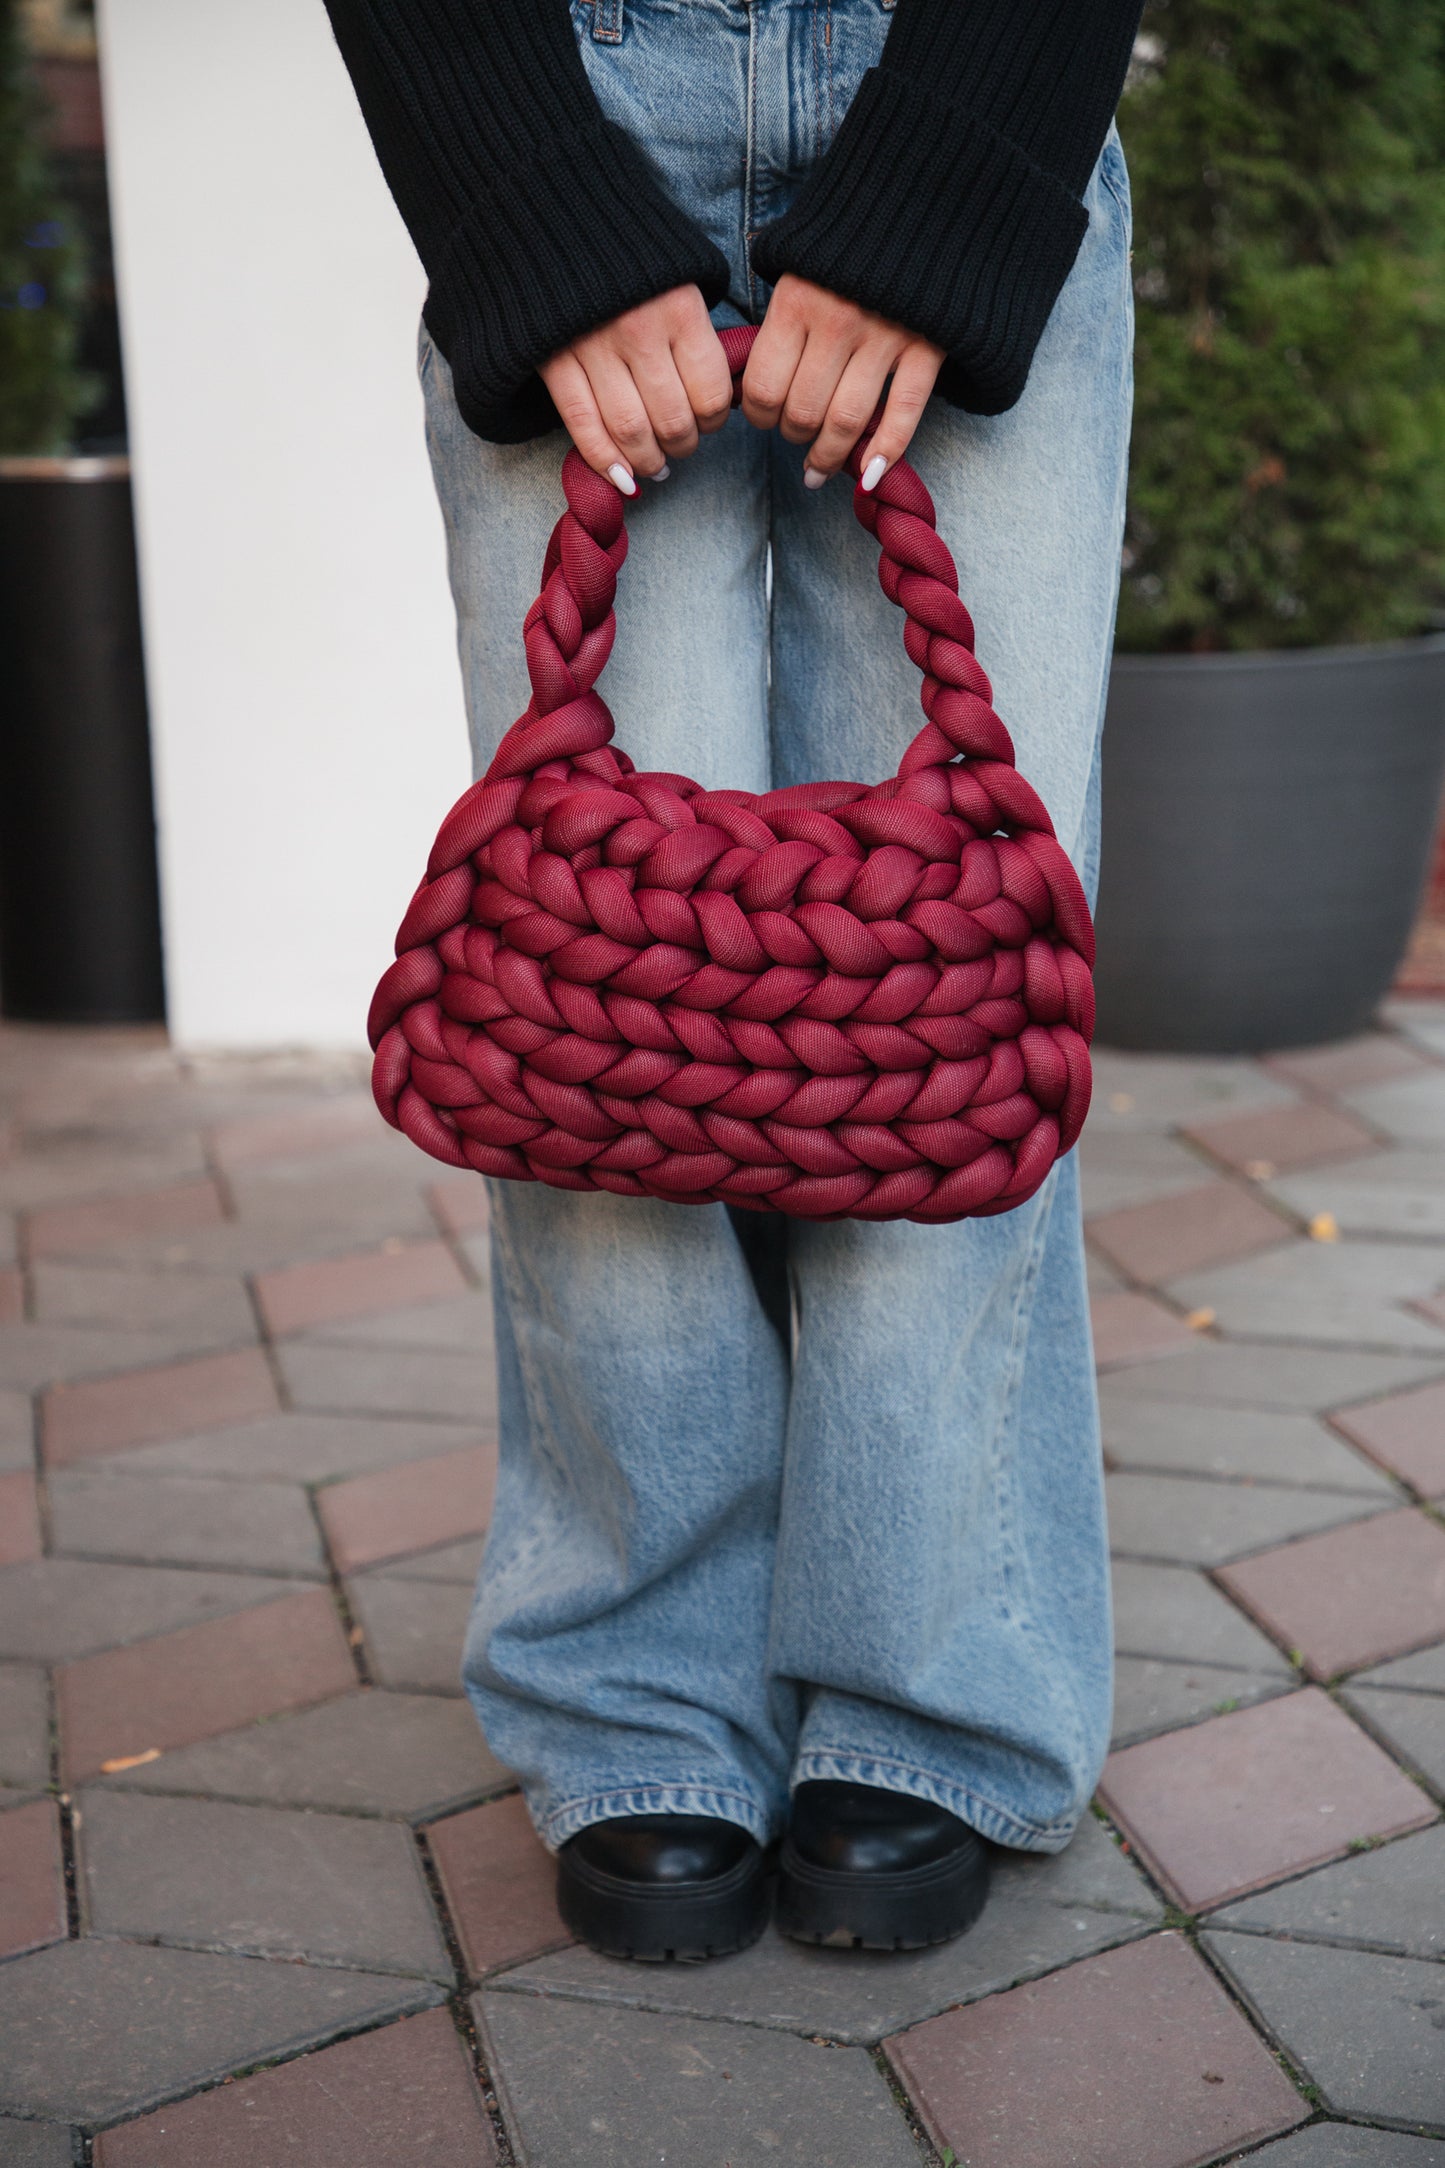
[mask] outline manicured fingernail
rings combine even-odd
[[[817,490],[824,486],[829,477],[825,473],[805,465],[803,473],[804,486],[811,490]]]
[[[623,495],[630,497],[637,493],[637,484],[626,468],[620,462],[611,464],[608,470],[608,476]]]
[[[875,454],[866,464],[861,477],[861,487],[866,493],[874,490],[886,470],[886,462],[883,456]]]
[[[650,478],[659,482],[664,481],[670,476],[671,470],[669,463],[665,462]]]

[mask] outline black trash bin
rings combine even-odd
[[[0,458],[0,1010],[11,1019],[78,1023],[145,1022],[164,1018],[161,934],[149,741],[128,459],[108,457]]]

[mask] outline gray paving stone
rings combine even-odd
[[[1343,1494],[1210,1479],[1127,1471],[1108,1475],[1106,1490],[1111,1547],[1117,1555],[1212,1567],[1299,1536],[1365,1516],[1377,1509],[1372,1501]]]
[[[1445,1376],[1445,1356],[1391,1355],[1370,1351],[1279,1343],[1252,1345],[1201,1338],[1165,1363],[1141,1365],[1109,1381],[1111,1396],[1322,1413]]]
[[[32,1407],[28,1393],[12,1390],[0,1390],[0,1473],[32,1469],[35,1459]]]
[[[1267,1185],[1267,1193],[1306,1220],[1326,1211],[1332,1214],[1344,1236],[1398,1236],[1445,1240],[1445,1151],[1401,1149],[1282,1177]]]
[[[1382,1021],[1428,1053],[1445,1061],[1445,1002],[1426,996],[1399,996],[1390,998],[1381,1006]]]
[[[1128,1284],[1117,1271],[1091,1249],[1086,1254],[1086,1274],[1088,1293],[1092,1296],[1124,1290]]]
[[[1112,1744],[1115,1748],[1290,1690],[1292,1677],[1230,1667],[1118,1655],[1115,1660],[1115,1700]]]
[[[13,1663],[0,1663],[0,1782],[22,1788],[42,1787],[49,1781],[49,1698],[45,1673],[40,1667]]]
[[[1438,1965],[1417,1960],[1213,1930],[1201,1938],[1263,2024],[1320,2090],[1324,2105],[1336,2113],[1445,2134],[1445,2060],[1440,2037],[1445,2028],[1445,1980]]]
[[[1113,1580],[1116,1648],[1120,1653],[1226,1666],[1291,1679],[1293,1675],[1281,1652],[1211,1583],[1191,1568],[1123,1560],[1114,1565]]]
[[[424,1350],[338,1346],[292,1340],[278,1348],[278,1359],[290,1395],[299,1409],[367,1414],[434,1415],[458,1422],[485,1425],[495,1402],[495,1386],[490,1362],[476,1356]]]
[[[706,1966],[639,1969],[574,1945],[523,1965],[492,1982],[497,1989],[544,1997],[563,1995],[616,2005],[643,2005],[866,2045],[953,2005],[971,2001],[1134,1937],[1156,1922],[1161,1912],[1146,1883],[1090,1815],[1066,1852],[1051,1859],[1001,1855],[988,1905],[979,1923],[957,1941],[920,1953],[889,1955],[812,1949],[786,1941],[772,1929],[751,1950]]]
[[[1353,1108],[1363,1120],[1388,1136],[1410,1145],[1445,1146],[1445,1068],[1421,1070],[1417,1073],[1341,1095],[1343,1102]]]
[[[560,2168],[574,2162],[590,2168],[639,2168],[639,2163],[664,2160],[669,2168],[918,2168],[918,2151],[885,2081],[867,2056],[755,2029],[710,2025],[692,2018],[570,2002],[525,2002],[514,1996],[481,1993],[473,2004],[520,2168]]]
[[[306,1343],[417,1348],[491,1357],[493,1339],[491,1296],[477,1292],[449,1300],[410,1306],[403,1309],[312,1327],[301,1337]]]
[[[382,1686],[461,1694],[460,1670],[466,1626],[471,1607],[471,1588],[459,1584],[358,1576],[347,1583],[349,1599],[364,1635],[366,1656],[373,1678]]]
[[[97,1139],[63,1141],[51,1136],[45,1155],[21,1154],[0,1165],[0,1210],[25,1211],[51,1203],[164,1186],[207,1173],[199,1134],[179,1132],[142,1143],[133,1137],[122,1144]]]
[[[154,1271],[97,1264],[41,1261],[32,1268],[33,1316],[45,1325],[117,1327],[127,1331],[183,1330],[196,1348],[246,1344],[258,1337],[255,1315],[241,1277],[197,1273],[178,1269]]]
[[[1445,2168],[1445,2144],[1400,2133],[1330,2123],[1318,2123],[1284,2140],[1250,2154],[1247,2159],[1263,2168]]]
[[[415,1979],[88,1938],[51,1947],[0,1967],[0,2037],[7,2043],[0,2071],[0,2113],[74,2122],[87,2127],[118,2120],[265,2060],[295,2053],[349,2030],[437,2002],[441,1990],[433,1983]]]
[[[1404,1306],[1434,1291],[1445,1279],[1445,1246],[1380,1242],[1355,1243],[1302,1243],[1172,1281],[1165,1292],[1185,1308],[1212,1307],[1223,1332],[1248,1340],[1275,1339],[1445,1353],[1445,1329]]]
[[[393,1825],[341,1815],[97,1790],[82,1794],[78,1836],[88,1928],[95,1933],[266,1957],[293,1958],[451,1980],[451,1967],[411,1834]]]
[[[366,1690],[181,1749],[105,1781],[127,1791],[206,1795],[267,1804],[339,1810],[419,1821],[458,1810],[510,1786],[514,1780],[487,1750],[469,1704],[437,1696]]]
[[[26,1322],[7,1326],[0,1338],[0,1384],[33,1392],[54,1384],[110,1375],[132,1369],[161,1365],[215,1351],[214,1341],[186,1327],[129,1330],[91,1326],[67,1327]]]
[[[0,2163],[5,2168],[72,2168],[72,2163],[79,2158],[72,2132],[67,2126],[22,2122],[0,2118]]]
[[[1440,1643],[1357,1674],[1352,1682],[1353,1687],[1376,1687],[1445,1694],[1445,1643]]]
[[[1112,1466],[1343,1491],[1394,1503],[1400,1495],[1384,1473],[1311,1414],[1142,1400],[1117,1391],[1118,1374],[1103,1379],[1100,1393],[1104,1443]]]
[[[171,1563],[259,1569],[322,1578],[327,1574],[319,1534],[305,1491],[297,1484],[277,1482],[239,1484],[201,1478],[116,1474],[108,1467],[55,1471],[49,1485],[54,1550],[59,1553],[153,1564]]]
[[[189,1436],[107,1456],[107,1466],[118,1472],[187,1474],[239,1481],[287,1480],[307,1484],[363,1473],[479,1444],[491,1433],[477,1423],[349,1415],[287,1413],[220,1430]]]
[[[1234,1114],[1297,1103],[1299,1095],[1248,1058],[1130,1053],[1099,1047],[1094,1055],[1094,1088],[1089,1121],[1090,1134],[1134,1136],[1149,1130],[1163,1131],[1179,1125],[1223,1119]]]
[[[1436,1825],[1375,1849],[1364,1851],[1302,1877],[1249,1897],[1214,1913],[1210,1924],[1358,1947],[1370,1947],[1421,1959],[1445,1957],[1445,1825]]]
[[[1397,1689],[1361,1688],[1357,1683],[1346,1689],[1343,1698],[1400,1760],[1422,1775],[1438,1791],[1445,1791],[1445,1698],[1436,1693],[1414,1693]]]
[[[375,1578],[456,1583],[472,1588],[479,1573],[485,1541],[485,1537],[475,1537],[397,1561],[391,1565],[375,1569]]]
[[[0,1571],[0,1657],[57,1662],[133,1642],[274,1599],[312,1584],[296,1580],[247,1574],[47,1558]]]
[[[1090,1124],[1080,1148],[1080,1171],[1084,1213],[1088,1217],[1181,1192],[1198,1186],[1206,1176],[1206,1164],[1182,1142],[1163,1134],[1146,1132],[1125,1134],[1097,1131]]]

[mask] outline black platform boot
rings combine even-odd
[[[719,1818],[679,1814],[657,1814],[613,1818],[592,1824],[563,1845],[558,1855],[558,1906],[565,1924],[580,1940],[603,1954],[649,1961],[700,1960],[737,1951],[758,1938],[768,1917],[763,1849],[743,1828]]]
[[[959,1818],[924,1801],[873,1786],[817,1780],[799,1785],[794,1794],[791,1826],[782,1848],[777,1913],[779,1930],[794,1939],[820,1945],[885,1950],[917,1949],[952,1939],[973,1923],[984,1907],[991,1871],[990,1846]]]

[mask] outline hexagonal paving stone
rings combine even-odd
[[[271,1601],[302,1584],[261,1575],[218,1571],[199,1571],[49,1558],[0,1570],[0,1655],[15,1659],[60,1662],[112,1649]]]
[[[512,1784],[515,1779],[490,1755],[469,1705],[440,1697],[368,1689],[179,1749],[105,1780],[114,1787],[162,1793],[205,1794],[267,1804],[324,1808],[418,1820],[450,1812]]]
[[[1445,1240],[1445,1151],[1398,1150],[1386,1153],[1376,1152],[1360,1160],[1296,1174],[1268,1183],[1265,1193],[1306,1221],[1328,1211],[1344,1236],[1393,1236]]]
[[[1112,1744],[1118,1747],[1292,1690],[1293,1676],[1261,1674],[1236,1668],[1125,1656],[1115,1658],[1114,1722]]]
[[[126,1472],[193,1475],[256,1481],[272,1479],[309,1484],[415,1461],[485,1442],[479,1427],[426,1419],[289,1413],[212,1432],[181,1437],[115,1455],[108,1464]]]
[[[1336,2113],[1440,2132],[1445,2126],[1445,2054],[1441,2053],[1442,1976],[1439,1964],[1243,1934],[1209,1931],[1202,1940],[1269,2032],[1320,2089],[1325,2105]]]
[[[96,1790],[82,1794],[79,1839],[88,1923],[95,1933],[270,1957],[290,1957],[451,1980],[452,1970],[411,1837],[403,1829],[353,1817]]]
[[[516,1794],[431,1824],[426,1835],[470,1978],[477,1979],[502,1966],[512,1965],[571,1940],[555,1908],[556,1871],[553,1860],[537,1837],[522,1799]]]
[[[1445,1379],[1441,1381],[1338,1412],[1333,1419],[1335,1427],[1385,1467],[1428,1497],[1445,1495]]]
[[[158,1271],[82,1262],[42,1262],[32,1269],[33,1317],[42,1324],[111,1327],[130,1332],[176,1332],[194,1352],[249,1345],[258,1338],[255,1315],[240,1275],[199,1274],[176,1269]]]
[[[1111,1548],[1118,1555],[1213,1567],[1295,1537],[1362,1517],[1379,1508],[1380,1501],[1339,1493],[1122,1470],[1106,1477],[1106,1491]]]
[[[320,1541],[306,1493],[297,1483],[238,1483],[179,1476],[141,1478],[103,1465],[56,1471],[49,1486],[54,1547],[58,1553],[152,1564],[175,1563],[257,1568],[319,1578],[325,1574]]]
[[[219,1223],[224,1217],[223,1203],[215,1182],[208,1178],[187,1183],[55,1206],[30,1214],[27,1229],[28,1254],[34,1259],[103,1254],[136,1235],[185,1233],[199,1226]]]
[[[450,1251],[443,1242],[393,1244],[341,1257],[295,1264],[257,1275],[257,1296],[269,1331],[276,1336],[305,1332],[316,1325],[393,1310],[406,1304],[431,1302],[462,1294],[467,1286]]]
[[[1340,1111],[1321,1104],[1299,1103],[1256,1114],[1244,1114],[1217,1121],[1188,1121],[1182,1133],[1228,1166],[1251,1174],[1258,1167],[1281,1171],[1360,1156],[1377,1142],[1369,1130]]]
[[[1134,1841],[1143,1860],[1189,1911],[1202,1910],[1346,1852],[1352,1840],[1402,1833],[1436,1818],[1431,1801],[1317,1688],[1296,1693],[1124,1749],[1109,1758],[1098,1791],[1103,1805]]]
[[[1432,1245],[1379,1242],[1353,1244],[1302,1242],[1264,1253],[1247,1261],[1184,1276],[1168,1284],[1167,1295],[1185,1309],[1211,1308],[1221,1331],[1242,1340],[1288,1340],[1306,1343],[1337,1342],[1364,1348],[1420,1350],[1445,1359],[1445,1330],[1410,1306],[1433,1292],[1445,1275],[1445,1252]]]
[[[949,2012],[889,2042],[888,2053],[936,2145],[953,2150],[974,2168],[1191,2168],[1293,2126],[1310,2112],[1278,2065],[1182,1938],[1169,1933],[1105,1954],[962,2011]]]
[[[42,1551],[42,1539],[34,1474],[27,1469],[0,1474],[0,1568],[38,1559]]]
[[[67,1931],[66,1899],[57,1806],[47,1797],[0,1812],[0,1958],[64,1939]]]
[[[483,1290],[404,1309],[382,1312],[370,1317],[321,1325],[304,1335],[306,1343],[433,1350],[482,1357],[490,1366],[494,1359],[493,1309],[490,1294]]]
[[[43,1434],[46,1459],[51,1466],[176,1435],[239,1423],[278,1412],[276,1389],[265,1354],[249,1348],[53,1388],[43,1402]]]
[[[1445,1792],[1445,1696],[1352,1686],[1341,1697],[1401,1762],[1425,1778],[1437,1792]]]
[[[1229,1906],[1215,1915],[1211,1924],[1357,1947],[1371,1947],[1418,1958],[1445,1957],[1445,1911],[1440,1898],[1445,1888],[1445,1825],[1437,1824],[1419,1832],[1357,1854]]]
[[[1122,1653],[1189,1663],[1210,1663],[1257,1672],[1292,1683],[1295,1674],[1279,1651],[1227,1598],[1198,1572],[1183,1567],[1122,1560],[1116,1562],[1112,1573],[1116,1648]]]
[[[1445,1145],[1445,1071],[1433,1064],[1412,1075],[1350,1092],[1349,1103],[1362,1118],[1388,1136],[1408,1145]]]
[[[0,2033],[7,2045],[0,2081],[0,2113],[90,2125],[114,2121],[268,2059],[294,2053],[344,2032],[439,2001],[438,1986],[420,1980],[87,1938],[54,1946],[0,1967]]]
[[[68,2126],[14,2121],[8,2118],[0,2118],[0,2162],[5,2162],[5,2168],[72,2168],[72,2163],[79,2158],[74,2137]]]
[[[1110,1378],[1100,1392],[1105,1451],[1112,1467],[1347,1492],[1391,1502],[1399,1495],[1383,1471],[1340,1439],[1315,1416],[1303,1413],[1148,1401],[1125,1397]]]
[[[1136,1281],[1159,1283],[1196,1270],[1252,1254],[1294,1237],[1294,1227],[1250,1192],[1226,1181],[1213,1181],[1195,1189],[1127,1207],[1090,1219],[1088,1240],[1110,1263]]]
[[[1445,1641],[1356,1675],[1351,1687],[1384,1687],[1401,1690],[1445,1694]]]
[[[1372,1032],[1321,1047],[1293,1050],[1267,1057],[1263,1065],[1267,1073],[1315,1092],[1338,1093],[1357,1090],[1401,1076],[1415,1074],[1427,1067],[1427,1058],[1399,1038]]]
[[[1194,1335],[1180,1316],[1147,1296],[1127,1291],[1098,1294],[1090,1304],[1096,1363],[1101,1371],[1172,1356],[1191,1345]]]
[[[497,2154],[474,2074],[448,2012],[431,2010],[253,2075],[100,2135],[95,2146],[95,2168],[191,2168],[202,2160],[211,2168],[259,2168],[259,2161],[304,2160],[307,2168],[487,2168]]]
[[[1081,1184],[1085,1216],[1089,1218],[1197,1188],[1204,1170],[1199,1156],[1170,1136],[1149,1132],[1124,1133],[1099,1131],[1091,1121],[1079,1148]]]
[[[1048,1859],[1000,1853],[991,1894],[981,1920],[957,1941],[924,1952],[887,1955],[814,1949],[786,1941],[772,1929],[747,1952],[704,1966],[635,1967],[574,1946],[532,1961],[491,1981],[493,1989],[545,1997],[564,1994],[612,2004],[633,2003],[866,2045],[938,2011],[995,1994],[1003,1987],[1143,1934],[1160,1917],[1157,1899],[1093,1817],[1088,1816],[1067,1851]]]
[[[36,1666],[0,1662],[0,1783],[23,1787],[45,1786],[50,1774],[49,1733],[49,1695],[44,1670]]]
[[[294,1403],[299,1409],[377,1415],[434,1416],[485,1428],[495,1404],[495,1384],[491,1362],[477,1356],[440,1351],[346,1346],[300,1340],[281,1346],[277,1357]]]
[[[1102,1046],[1095,1051],[1094,1089],[1090,1134],[1138,1136],[1151,1130],[1166,1130],[1179,1124],[1229,1116],[1249,1110],[1298,1109],[1298,1095],[1248,1058],[1128,1053]]]
[[[0,1471],[32,1470],[34,1465],[34,1422],[29,1395],[18,1391],[0,1390]]]
[[[1445,1635],[1445,1530],[1423,1513],[1403,1508],[1303,1539],[1218,1570],[1217,1580],[1286,1646],[1299,1649],[1309,1674],[1321,1680],[1404,1652]]]
[[[495,1450],[470,1448],[326,1486],[319,1494],[318,1507],[333,1560],[341,1573],[483,1533],[489,1520],[496,1469]]]
[[[182,1746],[235,1728],[242,1723],[336,1695],[356,1684],[356,1675],[329,1590],[309,1589],[304,1593],[137,1645],[79,1659],[58,1672],[57,1691],[63,1766],[72,1780],[98,1774],[107,1762]]]
[[[1167,1364],[1147,1365],[1109,1379],[1105,1391],[1129,1398],[1322,1413],[1445,1375],[1445,1356],[1386,1354],[1364,1349],[1223,1341],[1202,1336]]]
[[[1445,2168],[1445,2144],[1401,2133],[1354,2127],[1332,2122],[1317,2124],[1248,2157],[1261,2168]]]
[[[461,1694],[460,1668],[466,1628],[471,1608],[471,1591],[466,1586],[366,1576],[348,1582],[348,1598],[362,1627],[371,1674],[382,1686]]]
[[[459,1584],[470,1589],[475,1587],[484,1555],[485,1537],[478,1536],[429,1551],[409,1555],[367,1571],[382,1579],[435,1581]]]
[[[791,2168],[917,2168],[917,2149],[883,2078],[862,2051],[824,2047],[776,2033],[577,2002],[537,2002],[506,1995],[480,1994],[473,2004],[520,2168],[558,2168],[573,2161],[591,2168],[635,2168],[646,2159],[666,2160],[669,2168],[720,2168],[721,2162],[765,2161]]]

